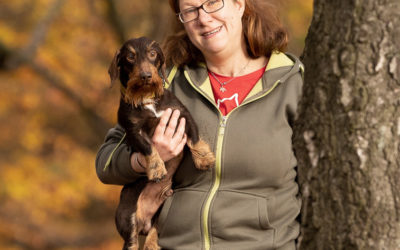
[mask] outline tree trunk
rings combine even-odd
[[[302,227],[299,243],[300,249],[400,249],[400,81],[400,0],[315,0],[313,18],[306,41],[303,59],[305,66],[305,76],[304,95],[300,105],[300,116],[295,128],[294,145],[299,163],[299,179],[303,196]]]

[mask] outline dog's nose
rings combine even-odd
[[[149,80],[150,79],[152,75],[151,72],[148,72],[144,71],[140,73],[140,76],[143,81]]]

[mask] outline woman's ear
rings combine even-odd
[[[234,0],[235,4],[235,7],[236,5],[242,17],[245,9],[246,1],[247,0]]]

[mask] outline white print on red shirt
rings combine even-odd
[[[220,108],[220,104],[226,101],[230,101],[234,100],[237,108],[238,105],[239,107],[238,94],[239,93],[237,93],[233,94],[231,97],[227,98],[223,98],[221,101],[221,99],[217,99],[217,107]]]

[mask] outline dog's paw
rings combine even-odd
[[[164,162],[160,157],[156,149],[152,147],[152,154],[149,156],[145,156],[146,161],[147,165],[147,175],[149,180],[152,181],[158,182],[162,180],[167,174],[167,171]]]
[[[158,245],[155,245],[151,246],[144,246],[144,250],[160,250],[161,249]]]
[[[214,167],[215,163],[215,157],[213,153],[211,152],[207,152],[209,153],[204,154],[204,157],[200,157],[195,160],[195,165],[197,169],[202,170],[207,170],[213,167]]]
[[[159,250],[161,249],[159,245],[158,244],[158,234],[156,229],[154,228],[156,227],[152,227],[147,236],[143,247],[144,250]]]
[[[149,180],[154,181],[158,183],[159,182],[167,175],[167,171],[165,167],[164,163],[161,159],[160,161],[150,162],[148,166],[149,166],[147,173],[148,177]]]
[[[200,140],[195,144],[193,146],[192,142],[189,142],[188,144],[192,154],[192,157],[194,161],[196,168],[202,170],[206,170],[212,168],[215,164],[215,157],[208,144],[202,140]]]

